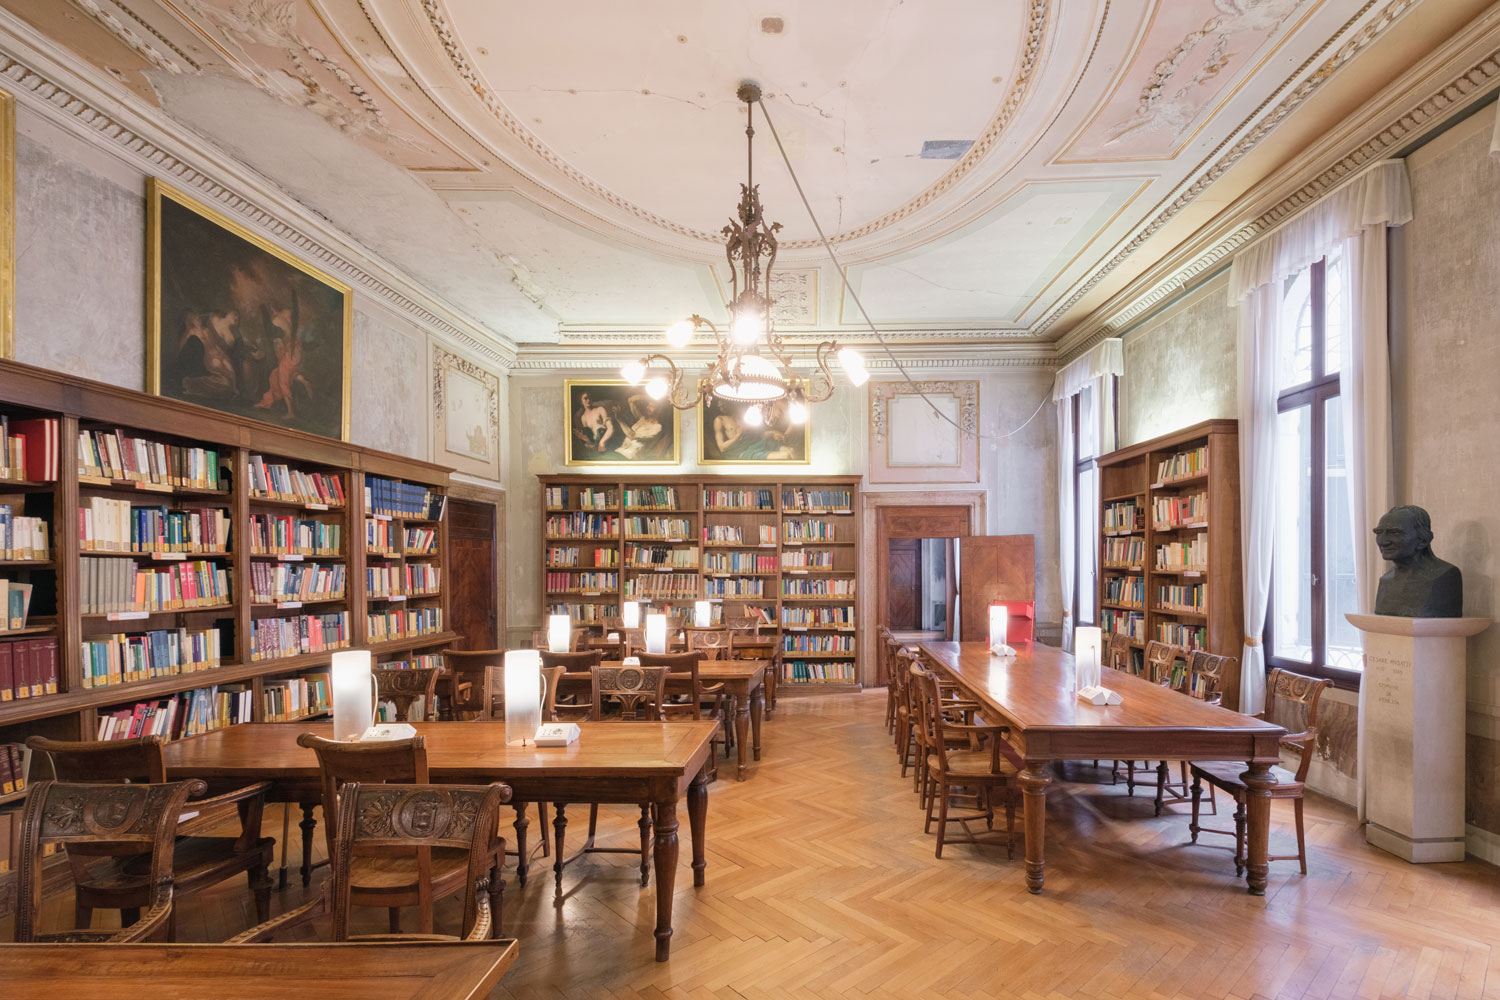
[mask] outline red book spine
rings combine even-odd
[[[13,643],[0,643],[0,702],[10,702],[16,697],[16,679],[13,667],[12,652]]]

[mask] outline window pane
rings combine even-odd
[[[1278,390],[1308,383],[1312,378],[1312,311],[1310,270],[1303,270],[1287,283],[1283,299],[1280,330]]]
[[[1078,568],[1078,613],[1076,624],[1090,625],[1096,622],[1097,589],[1096,566],[1099,543],[1097,534],[1099,510],[1096,488],[1098,473],[1096,468],[1079,471],[1077,478],[1078,486],[1076,513],[1078,526],[1077,538]]]
[[[1325,257],[1324,315],[1325,319],[1323,374],[1331,374],[1341,370],[1349,332],[1346,325],[1348,321],[1346,290],[1348,286],[1344,260],[1339,249]]]
[[[1097,424],[1093,386],[1088,384],[1079,394],[1078,453],[1076,457],[1080,460],[1094,458],[1096,450]]]
[[[1277,414],[1277,475],[1272,594],[1274,656],[1311,663],[1313,622],[1311,585],[1311,409],[1305,406]]]
[[[1355,670],[1362,669],[1358,631],[1345,619],[1345,614],[1358,611],[1358,593],[1354,568],[1342,426],[1340,400],[1335,397],[1325,400],[1325,512],[1324,565],[1327,578],[1324,586],[1325,606],[1326,646],[1323,659],[1326,666]]]

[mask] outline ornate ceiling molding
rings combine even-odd
[[[1037,338],[1024,328],[975,328],[882,326],[879,333],[887,342],[919,344],[958,342],[980,345],[1001,342],[1037,342]],[[620,327],[614,326],[561,328],[559,344],[564,345],[624,345],[661,347],[663,338],[662,327]],[[777,332],[782,339],[793,346],[814,346],[832,337],[850,343],[874,343],[864,327],[830,327]]]
[[[1103,317],[1084,324],[1057,343],[1061,362],[1067,363],[1108,337],[1117,336],[1167,301],[1227,264],[1237,250],[1284,222],[1374,162],[1387,159],[1494,91],[1500,80],[1500,18],[1480,28],[1478,39],[1458,37],[1452,43],[1460,49],[1456,66],[1453,51],[1439,51],[1368,103],[1383,108],[1390,104],[1405,104],[1401,112],[1375,117],[1373,125],[1362,112],[1348,117],[1360,126],[1354,135],[1334,137],[1337,158],[1307,178],[1288,179],[1279,184],[1272,177],[1220,212],[1221,220],[1239,219],[1254,212],[1251,222],[1227,229],[1223,222],[1199,241],[1114,297],[1096,316]],[[1267,206],[1255,207],[1255,201],[1264,202],[1266,188],[1283,189],[1290,183],[1296,187]],[[1306,175],[1309,168],[1305,160],[1282,172]],[[1477,40],[1490,47],[1477,56],[1470,52]],[[1432,63],[1448,64],[1436,75]],[[1118,309],[1121,300],[1130,304]]]
[[[1158,208],[1154,217],[1137,229],[1135,235],[1115,253],[1095,267],[1068,297],[1055,304],[1033,327],[1035,334],[1045,333],[1116,268],[1150,240],[1168,222],[1183,210],[1312,96],[1333,75],[1377,40],[1404,14],[1416,4],[1418,0],[1389,0],[1310,74],[1302,76],[1340,38],[1346,36],[1380,1],[1368,0],[1352,17],[1249,115],[1212,150],[1189,175],[1193,179],[1178,188],[1177,194]],[[1269,113],[1262,113],[1297,78],[1303,77]]]
[[[5,11],[0,11],[0,77],[20,102],[113,153],[150,176],[160,176],[301,257],[306,258],[443,341],[506,369],[515,361],[515,347],[421,291],[420,286],[318,220],[276,188],[222,152],[159,120],[156,112],[120,98],[112,89],[88,79],[79,61]],[[189,156],[206,166],[186,161]]]
[[[441,0],[422,0],[421,7],[433,32],[455,72],[502,127],[549,166],[577,186],[622,212],[676,235],[696,241],[719,244],[723,234],[687,227],[658,215],[607,189],[560,157],[506,107],[475,69],[445,14]],[[1047,36],[1049,0],[1026,0],[1026,30],[1015,78],[1005,100],[981,134],[962,157],[939,180],[895,210],[857,228],[828,237],[831,243],[847,242],[865,237],[906,219],[955,186],[990,153],[1020,109],[1033,80]],[[818,239],[785,240],[779,245],[782,252],[821,248]]]
[[[1057,354],[1050,344],[1032,342],[1024,344],[890,344],[889,353],[876,346],[864,345],[868,366],[873,372],[899,373],[899,367],[914,372],[965,372],[975,370],[1055,371],[1058,366]],[[609,344],[520,345],[512,374],[537,374],[559,370],[615,373],[621,364],[638,356],[638,351],[617,341]],[[680,351],[675,358],[689,368],[696,363],[706,365],[713,359],[712,351],[701,349]],[[797,358],[795,368],[811,369],[812,357]]]

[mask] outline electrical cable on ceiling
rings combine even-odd
[[[916,382],[892,351],[877,327],[870,318],[857,294],[848,280],[846,272],[820,225],[786,152],[763,99],[757,101],[784,163],[821,243],[840,277],[844,291],[855,302],[861,316],[893,365],[939,418],[954,426],[963,434],[971,435],[982,440],[1002,440],[1012,437],[1030,424],[1040,412],[1051,395],[1049,386],[1032,414],[1019,426],[1007,432],[991,435],[965,429],[955,420],[936,406],[927,394],[916,388]]]

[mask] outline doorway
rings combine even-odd
[[[504,499],[502,493],[467,484],[454,484],[450,491],[448,509],[449,570],[445,589],[449,592],[450,629],[462,637],[461,647],[472,650],[497,648],[503,595],[499,566]]]
[[[866,616],[872,612],[876,624],[912,637],[931,631],[933,638],[959,634],[957,583],[958,579],[957,545],[960,539],[968,537],[983,523],[979,497],[964,504],[922,503],[917,498],[934,495],[889,493],[865,496],[867,507],[873,507],[875,571],[873,608],[866,605]],[[935,611],[941,608],[943,621],[933,629],[898,628],[897,621],[918,626],[936,622]],[[884,663],[875,656],[876,684],[885,684]],[[877,629],[866,629],[872,637]]]
[[[889,628],[901,638],[948,639],[954,635],[957,581],[957,537],[947,538],[892,538],[888,540],[888,567],[886,620]]]

